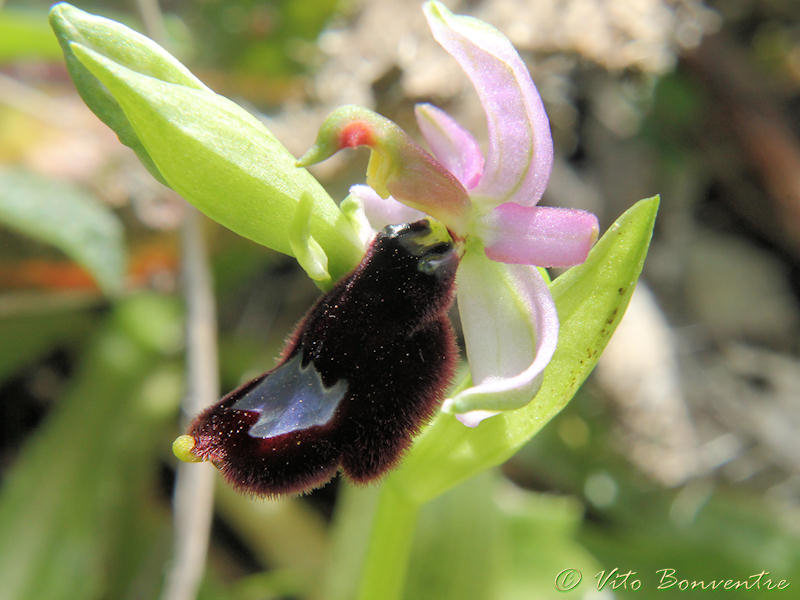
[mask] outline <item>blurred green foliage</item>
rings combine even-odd
[[[20,59],[35,58],[33,59],[49,58],[55,60],[60,57],[60,49],[55,41],[49,28],[42,20],[42,15],[40,11],[18,10],[0,10],[0,62]]]
[[[225,65],[240,74],[256,75],[266,82],[294,77],[299,73],[307,70],[315,52],[314,41],[323,27],[336,12],[340,4],[339,0],[312,0],[300,2],[293,0],[273,0],[269,2],[250,0],[231,2],[223,0],[211,0],[197,4],[196,12],[187,16],[187,24],[197,40],[203,40],[196,47],[198,65]]]
[[[594,571],[584,571],[583,585],[597,586],[596,574],[601,570],[636,571],[643,584],[639,590],[617,588],[614,593],[622,598],[657,598],[680,593],[676,590],[657,590],[661,569],[676,569],[679,576],[690,580],[745,579],[764,570],[769,571],[774,580],[785,579],[793,583],[800,580],[800,546],[798,533],[786,520],[790,516],[766,510],[763,500],[756,495],[708,480],[698,480],[674,490],[666,490],[631,471],[629,464],[616,448],[614,415],[598,396],[585,392],[580,394],[552,423],[512,460],[509,471],[518,474],[535,473],[536,485],[573,495],[582,500],[588,514],[576,536],[577,541],[600,562]],[[776,593],[788,598],[794,593],[790,588],[786,592],[757,590],[694,591],[702,596],[736,598],[768,597]],[[595,504],[588,486],[598,474],[611,484],[607,503]],[[576,422],[583,433],[577,442],[570,432],[576,430]]]
[[[170,428],[181,390],[181,370],[167,360],[180,345],[180,314],[173,300],[143,295],[120,302],[90,340],[77,371],[45,423],[27,441],[12,469],[4,475],[0,504],[0,575],[3,598],[94,598],[135,585],[144,586],[151,598],[159,583],[158,573],[147,565],[156,556],[164,557],[168,519],[166,509],[155,509],[160,504],[153,485],[163,432]]]
[[[112,211],[79,188],[50,180],[25,171],[0,168],[0,223],[42,242],[56,246],[92,273],[101,288],[108,293],[117,293],[121,291],[125,272],[125,262],[122,225]]]

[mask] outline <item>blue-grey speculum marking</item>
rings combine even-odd
[[[308,428],[327,424],[333,416],[337,407],[347,392],[347,382],[343,380],[337,381],[332,387],[326,387],[322,381],[321,377],[311,361],[303,368],[302,363],[302,352],[298,352],[295,356],[270,374],[230,407],[239,410],[255,411],[260,413],[259,419],[249,428],[248,435],[257,438],[268,438]]]

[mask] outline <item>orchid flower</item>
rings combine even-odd
[[[446,400],[441,410],[455,414],[463,424],[473,427],[499,411],[519,408],[532,401],[540,386],[542,373],[556,349],[560,322],[546,280],[537,267],[567,267],[584,261],[599,232],[596,216],[581,210],[537,206],[549,179],[554,154],[549,124],[540,96],[522,60],[508,39],[493,27],[475,18],[454,15],[440,3],[434,0],[425,3],[424,12],[435,40],[457,61],[475,87],[487,117],[488,149],[485,158],[473,136],[444,111],[430,104],[416,105],[418,126],[432,153],[422,150],[399,126],[369,110],[353,106],[339,108],[327,117],[312,148],[296,163],[301,167],[323,160],[343,148],[365,145],[372,149],[366,184],[353,186],[347,202],[361,209],[372,229],[417,219],[425,213],[443,222],[462,245],[463,255],[457,274],[457,299],[473,385]]]

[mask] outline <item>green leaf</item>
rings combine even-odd
[[[466,428],[451,415],[439,414],[417,439],[401,467],[387,478],[387,482],[421,504],[437,496],[459,482],[485,469],[503,462],[512,455],[566,405],[592,370],[626,308],[643,265],[651,236],[659,200],[656,196],[639,202],[620,217],[597,243],[584,263],[571,269],[556,279],[550,286],[560,317],[559,343],[553,358],[545,371],[542,386],[533,401],[524,408],[507,412],[487,420],[475,429]]]
[[[19,170],[0,169],[0,223],[45,243],[56,246],[90,272],[104,291],[111,294],[121,292],[125,271],[125,256],[122,226],[113,212],[83,190],[66,183],[61,183]]]
[[[303,193],[311,197],[312,210],[308,221],[309,243],[326,254],[329,272],[334,281],[350,270],[360,261],[363,250],[353,227],[326,192],[306,170],[295,167],[295,159],[259,120],[231,101],[208,90],[168,53],[142,36],[117,23],[88,15],[68,5],[58,4],[51,13],[51,22],[63,47],[70,72],[85,101],[96,114],[117,132],[123,142],[133,148],[154,174],[213,219],[241,235],[286,254],[293,255],[289,234]]]

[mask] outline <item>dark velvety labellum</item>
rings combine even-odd
[[[340,469],[354,481],[363,482],[376,478],[395,465],[419,429],[437,410],[452,376],[456,353],[453,333],[446,314],[452,300],[458,254],[449,238],[433,231],[427,219],[410,224],[390,226],[377,235],[359,266],[311,308],[292,335],[278,367],[230,393],[196,419],[188,432],[196,442],[192,453],[215,464],[231,484],[244,491],[270,496],[308,491],[328,481]]]

